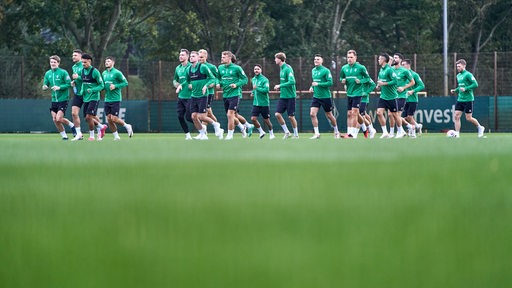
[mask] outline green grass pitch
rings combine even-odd
[[[334,139],[325,132],[320,140],[308,140],[312,133],[302,133],[300,139],[283,141],[280,134],[272,141],[255,137],[244,139],[236,132],[234,141],[220,141],[210,136],[210,141],[185,141],[182,134],[136,134],[131,140],[123,132],[122,141],[114,142],[108,134],[103,142],[65,142],[55,133],[42,135],[20,134],[0,134],[0,282],[2,287],[74,287],[176,287],[259,287],[464,287],[511,287],[512,231],[512,134],[489,134],[487,139],[477,139],[476,133],[464,134],[458,139],[450,139],[441,134],[425,134],[417,139]]]

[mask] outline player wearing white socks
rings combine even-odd
[[[314,64],[315,66],[312,70],[312,83],[309,91],[313,93],[312,101],[310,107],[310,115],[314,131],[314,135],[310,139],[320,139],[320,134],[318,126],[318,120],[317,115],[320,107],[323,107],[326,116],[334,130],[335,138],[339,138],[339,133],[336,119],[332,113],[333,108],[330,88],[333,84],[332,74],[329,69],[323,66],[323,57],[319,54],[314,55]]]
[[[359,109],[364,90],[365,84],[370,81],[370,77],[365,66],[361,65],[357,60],[357,54],[355,50],[349,50],[347,53],[347,63],[340,69],[340,80],[343,85],[345,85],[347,94],[347,134],[342,137],[345,138],[356,138],[359,131],[358,122]]]

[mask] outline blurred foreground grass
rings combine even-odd
[[[512,200],[509,176],[512,166],[510,147],[512,135],[494,134],[486,140],[468,134],[459,139],[448,139],[440,134],[428,134],[419,139],[374,139],[336,140],[326,136],[318,141],[308,140],[305,133],[300,140],[290,141],[250,138],[231,141],[184,141],[182,135],[162,134],[137,134],[132,140],[125,137],[120,141],[66,143],[53,135],[0,135],[0,253],[3,265],[0,274],[1,287],[419,287],[512,287],[512,278],[506,271],[512,258],[511,239]]]

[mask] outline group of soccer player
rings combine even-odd
[[[373,120],[366,110],[369,100],[369,95],[375,90],[381,90],[376,113],[382,132],[381,138],[417,138],[416,133],[421,134],[422,124],[416,122],[414,116],[418,103],[418,93],[426,88],[419,74],[411,69],[411,61],[398,52],[391,56],[386,53],[379,54],[378,61],[380,68],[376,83],[371,79],[365,66],[357,62],[357,51],[349,50],[346,57],[347,63],[340,69],[340,82],[344,85],[347,96],[347,134],[340,134],[333,111],[335,109],[331,91],[333,80],[330,70],[323,65],[323,57],[318,54],[314,56],[314,67],[312,71],[312,82],[309,91],[313,93],[310,109],[310,113],[314,134],[310,139],[320,139],[317,114],[321,106],[334,132],[334,138],[357,138],[361,129],[365,138],[374,138],[377,132],[373,125]],[[181,63],[176,67],[173,83],[178,94],[178,117],[187,140],[192,139],[186,120],[193,122],[199,133],[194,139],[207,140],[205,124],[212,124],[219,139],[223,138],[223,130],[211,111],[211,102],[214,96],[214,87],[222,89],[224,105],[228,120],[228,132],[225,140],[232,140],[235,125],[239,127],[243,137],[251,136],[253,127],[258,129],[260,139],[267,135],[257,118],[261,115],[268,129],[270,140],[275,138],[270,118],[269,81],[262,73],[262,66],[257,63],[254,67],[254,76],[251,81],[253,102],[250,125],[238,112],[242,91],[242,86],[248,83],[248,79],[241,67],[235,64],[236,58],[231,51],[223,51],[219,68],[207,62],[207,54],[206,50],[192,51],[181,49],[179,58]],[[275,112],[275,116],[284,133],[283,139],[299,137],[297,122],[295,116],[296,83],[293,69],[286,61],[286,53],[280,52],[275,55],[275,62],[280,68],[280,83],[273,87],[280,95]],[[465,112],[466,120],[477,127],[478,137],[483,137],[484,127],[472,116],[474,100],[473,90],[479,86],[474,76],[465,69],[467,63],[463,58],[456,62],[458,72],[457,77],[458,87],[450,92],[458,94],[454,117],[455,137],[459,137],[461,114]],[[292,129],[292,133],[288,128],[283,115],[286,111]],[[389,120],[389,132],[388,130],[386,115]]]
[[[347,64],[340,69],[340,81],[345,87],[347,95],[347,133],[342,135],[339,131],[336,118],[333,113],[334,105],[332,98],[331,88],[334,82],[330,70],[323,65],[323,58],[320,54],[315,55],[311,86],[309,90],[313,95],[310,107],[310,113],[314,134],[310,139],[320,139],[320,134],[317,115],[321,106],[334,132],[334,138],[357,138],[360,130],[364,133],[365,138],[375,138],[376,130],[373,126],[373,121],[366,111],[370,93],[375,89],[381,89],[377,112],[378,119],[383,131],[381,138],[402,138],[406,135],[415,138],[417,129],[421,133],[422,125],[415,122],[414,117],[418,101],[417,93],[425,87],[419,75],[410,69],[411,60],[406,59],[399,53],[395,53],[392,59],[387,53],[379,56],[380,73],[376,84],[370,77],[365,66],[357,62],[357,52],[350,49],[347,53]],[[242,91],[242,86],[248,83],[248,79],[242,68],[233,62],[237,59],[230,50],[222,52],[219,68],[207,62],[207,53],[204,49],[190,52],[186,49],[181,49],[179,57],[180,63],[175,69],[173,84],[178,95],[177,109],[179,121],[187,139],[207,140],[206,125],[210,124],[214,127],[216,136],[222,139],[224,131],[211,111],[211,106],[215,87],[222,90],[225,111],[228,119],[228,132],[225,140],[232,140],[235,125],[239,127],[243,137],[250,136],[254,127],[259,131],[259,137],[263,138],[266,134],[257,117],[261,116],[268,129],[270,139],[275,138],[270,118],[269,81],[262,73],[262,66],[257,63],[254,67],[254,76],[251,81],[253,102],[250,125],[238,112]],[[286,53],[280,52],[275,55],[275,62],[280,68],[280,83],[273,87],[280,95],[275,112],[275,116],[284,133],[283,139],[299,137],[297,122],[295,116],[296,83],[293,69],[286,61]],[[195,128],[199,131],[199,135],[192,137],[186,120],[194,123]],[[290,132],[283,116],[285,111],[292,128]],[[386,121],[386,111],[389,116],[390,128],[388,133]],[[408,128],[407,135],[402,127],[402,123]],[[396,137],[394,132],[395,124],[397,128]]]
[[[53,121],[63,140],[68,140],[64,125],[68,125],[74,136],[71,141],[83,140],[83,135],[81,131],[80,110],[83,106],[83,116],[87,123],[89,131],[89,141],[102,141],[108,126],[115,140],[120,140],[117,123],[125,128],[129,137],[133,136],[132,126],[119,118],[120,104],[122,97],[121,90],[129,84],[123,73],[114,67],[115,61],[114,57],[108,56],[105,60],[105,69],[102,74],[92,64],[92,56],[77,49],[73,51],[72,58],[74,63],[71,78],[67,71],[59,67],[61,61],[59,56],[53,54],[50,58],[50,69],[45,73],[43,86],[43,90],[51,90],[52,102],[50,109]],[[102,124],[97,114],[101,90],[105,90],[104,109],[107,119],[108,125]],[[73,121],[69,121],[64,116],[67,109],[71,88],[73,88],[74,96],[72,102],[72,115]],[[95,127],[97,131],[97,138],[95,138]]]
[[[180,64],[176,67],[173,79],[173,84],[178,95],[177,108],[178,119],[185,134],[185,139],[189,140],[193,139],[188,126],[187,121],[192,122],[199,133],[194,139],[201,140],[207,140],[207,125],[212,125],[215,131],[215,136],[220,139],[224,139],[224,129],[222,129],[213,112],[211,106],[214,96],[215,88],[222,89],[224,102],[227,118],[227,134],[225,138],[227,141],[233,139],[235,126],[239,128],[244,138],[251,135],[255,126],[249,123],[243,116],[238,113],[239,104],[239,100],[242,96],[242,86],[248,83],[248,79],[242,68],[234,63],[237,57],[229,51],[222,52],[221,59],[222,64],[217,67],[211,63],[207,62],[208,54],[206,50],[202,49],[198,51],[190,51],[181,48],[179,56]]]
[[[418,103],[418,92],[426,88],[420,76],[411,69],[411,61],[398,52],[391,57],[385,53],[379,54],[378,61],[380,68],[376,82],[371,79],[365,66],[357,62],[356,50],[349,50],[346,57],[347,63],[340,69],[340,81],[345,88],[347,97],[347,133],[342,135],[339,131],[336,118],[333,112],[335,108],[331,91],[333,80],[330,70],[323,65],[323,56],[315,54],[310,91],[313,95],[309,111],[315,135],[309,139],[320,139],[320,134],[317,115],[321,106],[333,130],[335,138],[357,138],[361,129],[365,138],[374,138],[377,132],[373,125],[373,120],[366,111],[370,94],[375,90],[381,90],[376,113],[382,132],[381,138],[402,138],[406,136],[416,139],[416,130],[421,134],[422,124],[416,122],[414,116]],[[254,65],[254,76],[251,80],[253,103],[251,115],[251,125],[239,112],[239,106],[242,95],[242,87],[248,83],[248,78],[241,67],[236,64],[236,57],[231,51],[222,51],[221,63],[218,67],[208,62],[208,52],[203,49],[191,52],[181,48],[179,56],[180,63],[175,69],[173,84],[178,95],[177,108],[178,119],[187,139],[207,140],[207,125],[213,125],[216,138],[229,140],[233,139],[235,127],[239,128],[244,138],[252,135],[253,129],[258,129],[260,139],[267,134],[258,120],[260,115],[267,127],[270,140],[275,138],[270,116],[270,86],[268,78],[262,74],[262,65]],[[114,67],[115,59],[109,56],[105,60],[105,70],[102,74],[92,66],[92,56],[75,49],[72,56],[74,62],[72,80],[67,71],[59,67],[60,59],[57,55],[50,56],[50,68],[44,76],[43,90],[51,89],[52,97],[51,116],[63,140],[68,140],[64,125],[69,126],[74,136],[73,141],[82,140],[79,112],[83,105],[83,115],[89,127],[89,140],[102,140],[107,128],[96,115],[100,98],[100,91],[105,90],[105,112],[108,124],[115,140],[120,140],[116,124],[124,126],[130,138],[133,134],[132,126],[119,118],[120,104],[122,98],[121,89],[127,86],[128,82],[123,74]],[[293,69],[286,61],[286,53],[280,52],[275,55],[274,61],[280,68],[280,82],[272,88],[280,94],[275,112],[275,116],[284,133],[283,139],[299,138],[298,126],[295,117],[296,95],[296,83]],[[472,116],[474,99],[473,90],[479,85],[473,75],[465,69],[466,63],[464,59],[456,61],[458,87],[450,92],[458,94],[454,118],[455,133],[453,137],[460,137],[460,119],[463,111],[467,121],[475,125],[478,131],[478,137],[484,137],[484,127]],[[227,135],[211,109],[216,88],[221,90],[227,119]],[[75,95],[72,102],[72,122],[65,118],[71,86]],[[196,137],[191,136],[187,121],[192,123],[199,133]],[[285,112],[293,130],[289,130],[284,117]],[[95,139],[95,127],[98,133]],[[388,130],[386,115],[389,120]]]

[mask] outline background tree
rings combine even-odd
[[[101,60],[107,54],[128,59],[148,87],[152,87],[156,76],[149,73],[156,60],[176,61],[179,48],[197,49],[204,48],[210,51],[212,62],[218,64],[220,52],[224,50],[232,50],[244,63],[250,59],[271,58],[278,51],[285,51],[289,58],[304,57],[308,59],[316,53],[331,56],[343,56],[348,49],[356,49],[360,55],[365,55],[374,63],[372,56],[383,51],[390,53],[399,51],[409,55],[413,54],[438,55],[442,52],[442,10],[440,0],[404,0],[400,1],[370,0],[337,0],[333,1],[313,0],[285,0],[281,1],[263,0],[192,0],[188,1],[170,0],[116,0],[110,1],[88,0],[81,1],[39,0],[5,0],[0,5],[0,51],[9,57],[19,55],[18,60],[0,60],[3,67],[11,67],[10,75],[23,70],[23,77],[30,81],[38,79],[47,68],[47,56],[54,54],[66,56],[76,47],[93,54],[96,66],[102,65]],[[512,48],[512,19],[512,7],[508,0],[469,0],[462,3],[449,1],[450,39],[449,51],[472,54],[473,71],[478,63],[478,54],[483,51],[506,51]],[[11,80],[5,72],[1,72],[2,88]],[[424,67],[427,71],[440,64],[436,59],[429,61],[432,67]],[[69,65],[69,56],[63,58],[63,66]]]
[[[333,55],[339,50],[340,46],[340,35],[341,29],[344,25],[346,21],[347,13],[353,0],[347,0],[346,3],[341,3],[346,1],[336,0],[335,3],[335,7],[333,11],[332,23],[332,27],[330,35],[330,42],[331,52]]]
[[[245,59],[257,57],[261,56],[264,48],[267,46],[274,33],[272,27],[274,22],[268,15],[264,13],[265,3],[261,1],[247,0],[236,1],[232,0],[195,0],[182,3],[177,7],[184,13],[189,10],[196,15],[190,18],[196,19],[197,31],[194,37],[197,37],[201,46],[196,49],[204,48],[210,51],[212,61],[216,63],[219,61],[220,53],[225,50],[229,50],[236,54],[238,58]]]
[[[2,40],[6,40],[7,45],[17,51],[23,51],[25,46],[48,46],[46,50],[61,52],[60,55],[70,55],[70,48],[79,48],[94,55],[98,59],[102,59],[104,54],[112,45],[120,42],[125,43],[137,32],[138,26],[146,24],[147,19],[157,14],[159,1],[149,0],[126,0],[104,1],[91,0],[81,1],[54,1],[33,0],[29,1],[13,1],[8,7],[10,19],[3,21],[2,26],[6,26],[8,33],[2,35]],[[25,54],[36,54],[32,53],[21,52]],[[12,21],[16,19],[22,21]]]
[[[293,57],[302,56],[309,57],[314,54],[319,53],[326,55],[330,55],[329,39],[330,35],[329,29],[332,27],[332,8],[335,4],[330,1],[313,0],[305,1],[298,0],[278,1],[265,0],[267,7],[267,12],[271,18],[276,19],[276,23],[274,27],[275,33],[274,37],[265,50],[265,55],[273,55],[279,51],[285,52],[288,57]]]
[[[489,47],[489,51],[501,50],[500,46],[504,45],[510,45],[511,41],[502,41],[503,38],[499,39],[494,37],[498,32],[502,37],[507,33],[509,38],[512,34],[509,29],[503,29],[506,31],[497,32],[499,27],[511,27],[512,4],[508,1],[504,0],[471,0],[462,5],[455,2],[450,6],[451,11],[451,15],[449,31],[451,36],[450,41],[450,46],[452,51],[467,52],[472,52],[471,70],[476,72],[480,52]]]
[[[405,53],[433,53],[442,51],[442,41],[441,12],[439,1],[422,0],[385,1],[377,0],[368,0],[364,1],[354,1],[351,5],[346,18],[347,23],[341,35],[351,47],[366,55],[374,55],[383,51],[390,53],[398,51]]]

